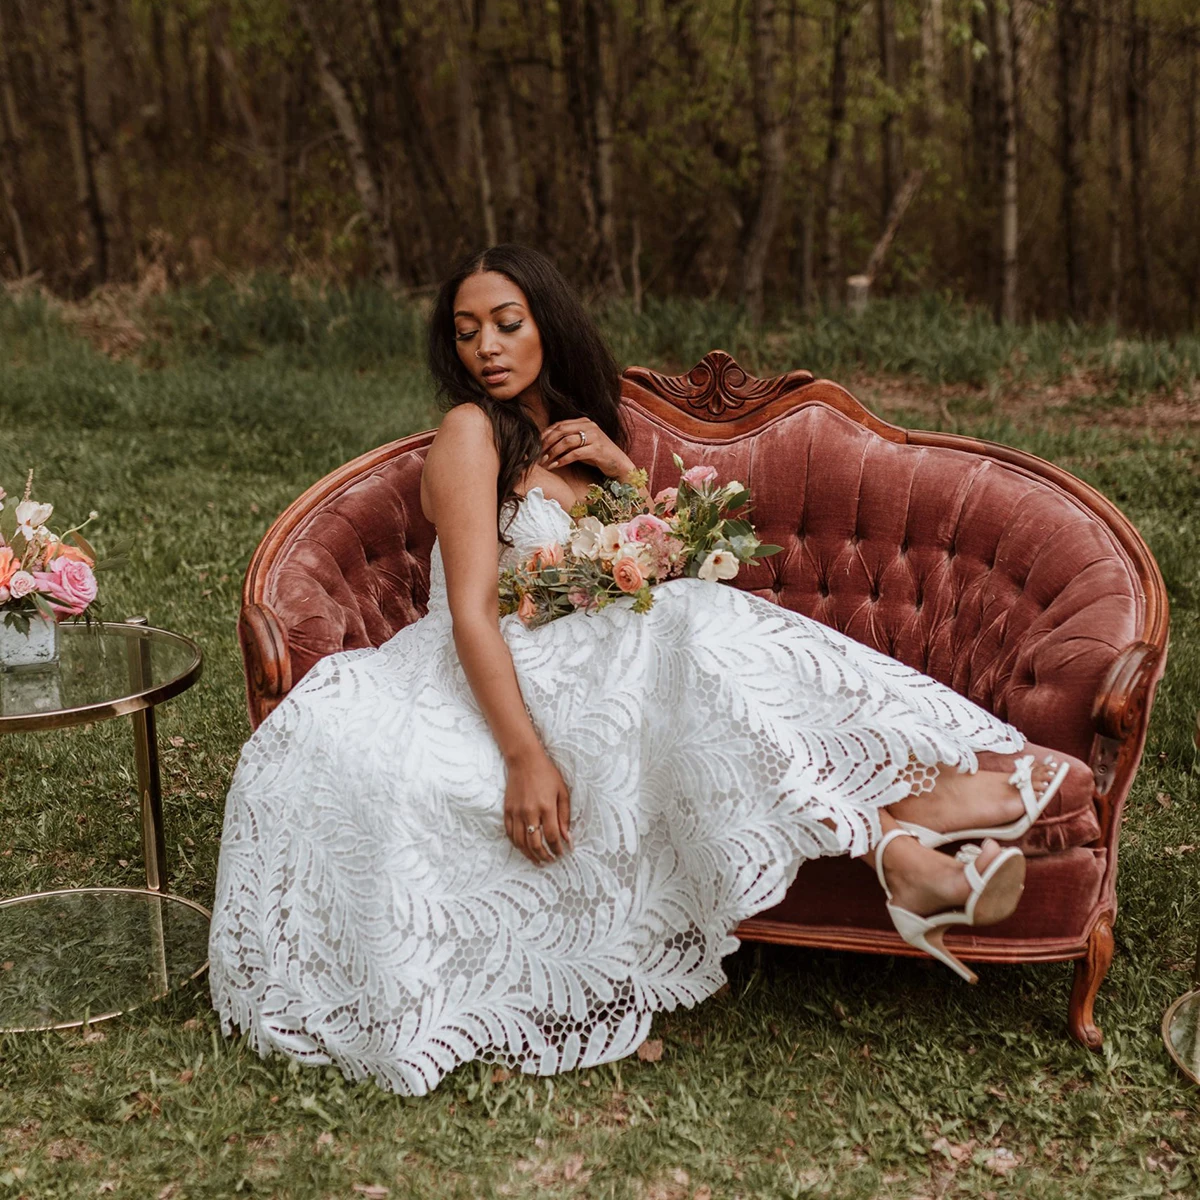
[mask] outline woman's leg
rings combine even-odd
[[[922,916],[960,908],[968,901],[971,891],[964,864],[945,852],[922,845],[915,837],[894,838],[885,849],[884,874],[891,890],[894,904]],[[987,838],[982,844],[982,851],[975,864],[981,874],[1004,849],[995,841]],[[898,826],[891,813],[896,806],[880,812],[881,832],[885,835]],[[861,859],[873,868],[877,867],[877,850],[873,847]]]
[[[1014,770],[1011,765],[998,770],[980,770],[972,774],[962,773],[952,767],[939,766],[931,788],[913,793],[888,808],[887,813],[897,820],[914,823],[941,833],[1001,826],[1019,820],[1025,813],[1025,806],[1017,786],[1008,781]],[[1061,760],[1047,756],[1033,764],[1031,782],[1035,796],[1040,796],[1055,778]],[[1024,755],[1004,756],[1012,764]]]

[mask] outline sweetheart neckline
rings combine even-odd
[[[529,498],[534,492],[538,493],[541,500],[554,505],[566,516],[570,516],[569,512],[556,497],[546,495],[541,485],[535,485],[519,498],[523,501]]]

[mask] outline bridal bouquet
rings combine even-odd
[[[96,552],[80,531],[99,515],[93,510],[85,521],[57,536],[46,527],[54,506],[31,499],[33,472],[29,471],[22,500],[6,507],[7,493],[0,487],[0,613],[4,623],[23,635],[29,632],[31,618],[41,616],[52,621],[60,616],[82,616],[89,620],[96,605],[97,585],[94,570],[98,568]]]
[[[665,488],[648,501],[646,471],[634,472],[625,483],[613,480],[589,488],[584,500],[571,509],[572,526],[566,541],[538,548],[531,556],[500,573],[500,615],[515,613],[531,629],[577,610],[595,611],[622,597],[633,597],[633,611],[645,614],[653,605],[652,585],[682,576],[712,581],[733,579],[743,563],[756,564],[760,559],[779,552],[781,547],[761,543],[745,514],[750,494],[739,481],[718,484],[716,468],[701,465],[687,468],[678,456],[672,456],[680,474],[679,486]]]

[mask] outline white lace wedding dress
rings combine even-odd
[[[338,1066],[403,1094],[424,1094],[458,1065],[477,1058],[544,1075],[621,1058],[645,1040],[653,1012],[703,1001],[725,982],[720,960],[739,945],[731,932],[741,920],[778,902],[806,858],[866,851],[879,835],[878,809],[927,784],[939,762],[974,771],[977,750],[1016,752],[1022,735],[946,687],[832,630],[728,585],[685,579],[659,586],[651,613],[634,615],[625,601],[528,631],[513,615],[500,623],[535,727],[571,791],[574,852],[539,868],[509,844],[503,826],[504,764],[455,655],[439,550],[434,545],[428,614],[379,648],[342,652],[320,660],[246,743],[228,796],[211,933],[211,991],[224,1028],[240,1027],[256,1049]],[[570,522],[564,510],[535,487],[517,509],[506,557],[563,538]]]

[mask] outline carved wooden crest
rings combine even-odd
[[[768,379],[760,379],[748,373],[725,351],[715,350],[710,352],[684,376],[667,376],[643,367],[629,367],[624,374],[625,379],[673,404],[680,409],[711,421],[732,421],[749,415],[775,400],[811,383],[814,377],[808,370],[796,370]]]

